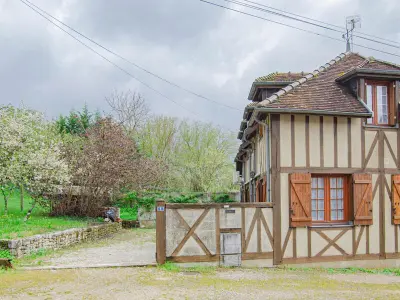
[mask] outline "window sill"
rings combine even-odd
[[[314,229],[323,228],[339,228],[352,227],[354,226],[353,222],[349,222],[347,223],[329,224],[314,224],[308,227]]]
[[[398,129],[399,127],[397,123],[395,126],[387,125],[379,125],[365,124],[365,123],[363,124],[364,128],[371,129]]]

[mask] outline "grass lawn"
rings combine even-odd
[[[80,227],[86,227],[90,221],[90,223],[96,222],[96,219],[86,218],[60,217],[49,217],[46,210],[38,206],[34,210],[29,220],[25,224],[23,220],[26,213],[29,209],[31,205],[31,199],[27,194],[24,198],[24,211],[20,212],[20,195],[17,190],[9,199],[8,208],[8,216],[4,215],[4,200],[2,196],[0,196],[0,239],[12,239],[25,237],[43,233],[56,231]]]

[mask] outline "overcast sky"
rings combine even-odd
[[[82,107],[86,102],[91,110],[110,111],[104,98],[114,90],[135,90],[143,94],[154,113],[210,122],[237,131],[250,88],[254,78],[276,71],[311,71],[333,58],[345,50],[345,44],[225,10],[194,0],[30,0],[34,3],[71,26],[132,61],[153,72],[184,87],[214,100],[241,109],[238,111],[216,105],[172,87],[134,67],[103,51],[104,55],[153,87],[196,114],[191,113],[150,90],[91,52],[25,6],[18,0],[0,0],[0,104],[24,105],[41,111],[51,118]],[[344,25],[346,16],[358,14],[362,19],[362,28],[357,30],[400,42],[400,0],[373,0],[252,0],[270,6],[338,25]],[[222,0],[208,0],[213,2],[250,12],[268,18],[340,38],[340,34],[232,5]],[[400,58],[355,47],[355,52],[395,62],[400,64]],[[356,39],[355,42],[399,54],[400,50]]]

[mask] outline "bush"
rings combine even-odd
[[[173,197],[174,196],[169,196],[167,200],[167,202],[172,203],[198,203],[199,201],[199,196],[202,196],[202,194],[192,194],[190,195],[181,195]]]
[[[13,257],[10,252],[9,250],[1,249],[0,250],[0,258],[11,259],[13,259]]]
[[[236,201],[230,198],[228,194],[219,194],[217,195],[213,195],[212,198],[213,202],[216,203],[229,203],[236,202]]]

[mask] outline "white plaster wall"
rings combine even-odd
[[[291,158],[291,116],[289,115],[280,115],[280,146],[281,154],[280,152],[281,166],[284,167],[290,167],[292,163]]]
[[[369,152],[373,142],[377,133],[378,132],[372,131],[365,131],[365,158],[367,158]],[[369,168],[378,168],[379,166],[378,148],[378,143],[376,143],[375,147],[366,167]]]
[[[361,119],[356,118],[358,119],[353,118],[351,122],[351,138],[352,144],[351,142],[352,158],[352,167],[355,168],[360,168],[362,165],[361,158],[362,160],[361,153]]]
[[[379,188],[373,200],[373,225],[369,226],[370,236],[369,235],[370,245],[370,254],[379,254],[380,251],[379,246],[379,241],[380,237],[379,228]],[[376,182],[377,184],[378,175],[376,174],[372,174],[372,186],[374,189]]]
[[[295,159],[296,167],[305,167],[306,165],[306,152],[305,131],[305,115],[295,115],[295,125],[294,129],[295,133]]]
[[[298,228],[296,229],[297,233],[297,248],[296,246],[297,253],[297,257],[307,257],[308,255],[308,235],[307,228]]]
[[[324,148],[323,146],[324,158],[324,167],[334,167],[334,132],[333,117],[330,117],[324,116],[323,121],[323,142]]]
[[[390,196],[387,192],[386,188],[384,188],[384,192],[385,212],[385,247],[386,247],[385,251],[388,253],[394,253],[395,251],[395,234],[394,236],[395,229],[393,224],[392,226],[392,208]],[[385,175],[386,179],[389,184],[390,189],[391,187],[391,175]]]
[[[393,158],[391,154],[388,146],[386,142],[384,144],[384,167],[387,168],[397,168],[396,160],[394,159]],[[397,132],[387,131],[386,130],[385,134],[394,153],[396,159],[397,153]]]
[[[349,147],[348,142],[347,118],[337,118],[337,147],[338,163],[338,167],[348,167],[348,151]]]
[[[309,130],[310,152],[310,166],[315,167],[320,167],[320,120],[319,116],[310,116],[309,119]]]

